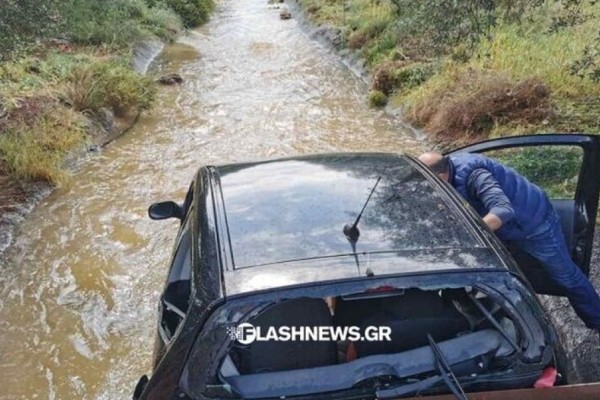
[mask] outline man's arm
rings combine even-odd
[[[489,171],[482,169],[475,169],[468,178],[467,185],[470,195],[482,202],[488,213],[482,219],[492,231],[496,231],[504,224],[514,218],[514,210],[507,196]]]

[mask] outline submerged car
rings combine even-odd
[[[342,399],[397,398],[449,393],[458,398],[475,391],[494,391],[566,384],[561,347],[551,323],[534,292],[561,295],[560,289],[546,278],[536,262],[523,254],[510,253],[459,195],[412,156],[375,153],[318,155],[200,168],[182,204],[167,202],[153,204],[148,211],[152,219],[178,218],[182,221],[167,279],[159,304],[159,323],[151,378],[141,378],[133,399]],[[559,214],[574,260],[588,274],[599,189],[600,143],[597,137],[582,135],[539,135],[492,140],[457,150],[484,153],[512,165],[548,191]],[[290,331],[301,330],[326,335],[290,337]],[[371,327],[386,328],[370,339],[366,334]],[[338,333],[356,332],[352,338]]]

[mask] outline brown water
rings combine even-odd
[[[307,153],[341,151],[368,151],[419,152],[421,145],[402,124],[381,112],[370,110],[365,103],[366,86],[325,49],[304,34],[296,20],[280,21],[277,10],[269,9],[265,0],[223,0],[211,22],[166,50],[153,68],[166,72],[178,71],[186,81],[182,86],[164,88],[153,111],[144,115],[134,129],[98,154],[91,155],[78,166],[71,186],[53,192],[20,226],[11,248],[3,255],[0,279],[0,399],[128,399],[140,374],[149,372],[158,294],[162,286],[177,226],[175,222],[150,222],[146,216],[146,208],[153,200],[181,199],[198,165]]]

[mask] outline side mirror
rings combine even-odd
[[[149,217],[154,220],[160,220],[164,219],[173,218],[183,219],[183,211],[180,205],[172,201],[166,201],[164,202],[154,203],[149,207],[148,212]]]

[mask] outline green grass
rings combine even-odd
[[[155,85],[151,78],[138,74],[125,65],[112,60],[106,61],[101,60],[86,64],[80,64],[74,67],[68,74],[59,94],[62,101],[77,111],[85,112],[89,111],[94,112],[104,107],[111,109],[118,115],[123,115],[133,110],[141,111],[149,109],[153,102],[156,91]]]
[[[73,53],[61,53],[53,50],[0,65],[0,113],[3,117],[0,121],[0,163],[5,165],[10,174],[20,179],[48,181],[54,183],[63,183],[66,176],[60,165],[66,154],[85,141],[86,136],[82,127],[83,115],[92,116],[103,107],[113,111],[117,116],[148,109],[152,106],[156,92],[156,85],[150,77],[141,75],[132,70],[128,63],[128,59],[121,56],[111,56],[103,49],[88,47]]]
[[[386,95],[382,92],[378,90],[373,90],[369,92],[369,96],[368,99],[370,107],[378,108],[386,106],[388,102],[388,99]]]
[[[62,183],[67,177],[62,165],[66,155],[86,141],[85,120],[104,108],[110,109],[118,116],[150,109],[157,90],[152,78],[138,74],[132,68],[132,50],[135,44],[148,39],[157,38],[164,41],[173,41],[183,30],[205,22],[214,6],[213,0],[25,0],[10,3],[11,14],[0,14],[0,25],[4,29],[0,44],[0,103],[0,173],[7,172],[15,178]],[[54,43],[48,39],[65,38]]]
[[[18,121],[9,127],[5,127],[0,135],[0,153],[6,168],[11,175],[19,179],[57,183],[62,183],[66,181],[67,177],[62,164],[66,155],[84,142],[85,136],[82,124],[81,115],[70,109],[62,107],[57,104],[45,102],[41,109],[30,115],[26,115],[28,121]]]
[[[208,19],[214,7],[214,3],[213,0],[164,0],[165,4],[176,13],[179,15],[183,22],[184,26],[191,28],[205,23]]]
[[[585,47],[590,45],[590,39],[597,35],[597,20],[591,19],[577,26],[567,27],[551,34],[548,29],[550,16],[559,12],[555,5],[549,5],[538,15],[533,17],[530,23],[521,25],[511,24],[500,25],[493,32],[491,38],[481,41],[474,53],[465,63],[447,61],[443,69],[424,85],[408,93],[402,93],[393,102],[403,105],[410,113],[416,105],[422,107],[441,95],[448,94],[452,97],[464,96],[469,89],[469,83],[465,81],[465,77],[484,74],[497,77],[502,76],[516,83],[530,78],[539,78],[551,92],[550,99],[553,110],[553,117],[536,123],[524,123],[520,121],[507,121],[492,128],[488,134],[493,137],[505,135],[555,131],[578,131],[594,133],[600,132],[600,118],[597,111],[599,106],[600,84],[588,78],[581,78],[572,74],[570,68],[574,60],[581,56]],[[588,12],[600,14],[600,5],[588,6]]]
[[[64,182],[67,177],[62,165],[67,154],[87,140],[85,118],[93,117],[101,108],[108,108],[118,116],[152,108],[157,86],[150,77],[140,75],[132,70],[132,50],[135,44],[151,38],[172,41],[187,27],[195,26],[206,21],[213,6],[212,0],[70,0],[59,2],[52,0],[39,0],[35,6],[49,7],[53,15],[43,20],[49,29],[32,30],[40,16],[33,11],[34,0],[25,0],[11,5],[14,16],[0,15],[0,27],[7,28],[0,44],[0,108],[0,173],[8,173],[18,179],[47,181],[56,184]],[[48,41],[57,37],[67,40]]]
[[[459,110],[479,103],[478,98],[490,101],[503,90],[519,88],[528,82],[539,82],[538,89],[549,92],[549,98],[538,105],[530,113],[483,110],[492,114],[489,123],[482,125],[479,121],[487,115],[472,116],[479,128],[478,135],[465,134],[467,141],[489,137],[538,132],[570,131],[600,132],[600,83],[571,74],[571,65],[582,57],[585,47],[594,45],[594,38],[598,36],[598,20],[600,16],[600,2],[582,2],[582,15],[586,16],[573,25],[567,24],[556,29],[556,21],[568,15],[561,2],[547,1],[538,7],[526,9],[519,20],[503,20],[500,12],[497,25],[477,42],[467,41],[457,42],[448,48],[431,43],[431,30],[422,24],[431,10],[426,10],[424,15],[411,15],[412,10],[418,11],[419,5],[409,5],[398,14],[389,1],[353,0],[346,2],[330,0],[299,0],[310,18],[317,24],[329,24],[340,28],[348,48],[359,53],[376,77],[385,69],[386,85],[379,87],[380,81],[374,79],[374,89],[392,92],[390,99],[391,104],[402,108],[410,121],[421,127],[435,125],[437,138],[441,140],[456,140],[455,133],[449,125],[444,139],[444,116],[449,108]],[[388,88],[389,80],[393,80],[393,89]],[[431,12],[432,17],[443,14]],[[528,106],[520,103],[516,108]]]
[[[103,1],[91,0],[70,0],[62,9],[69,38],[73,43],[88,45],[105,45],[117,48],[128,48],[134,43],[153,37],[157,37],[163,40],[172,40],[183,30],[182,17],[176,11],[159,2],[151,7],[143,0],[107,0]]]

